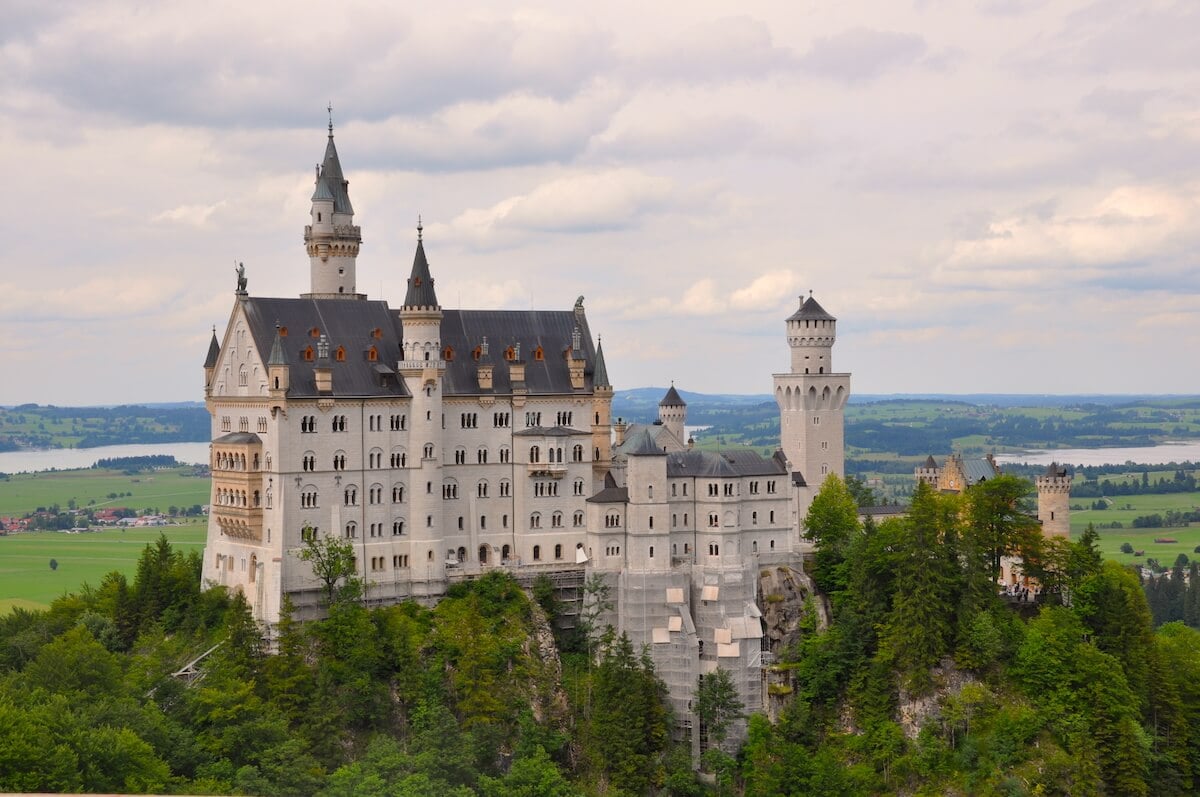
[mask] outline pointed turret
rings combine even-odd
[[[206,359],[204,365],[205,368],[215,368],[217,364],[220,352],[220,346],[215,331],[214,327]]]
[[[593,379],[593,383],[595,387],[611,387],[606,368],[602,347],[602,342],[597,342]]]
[[[280,328],[278,324],[276,326],[276,332],[267,364],[268,366],[287,365],[286,359],[283,352]]]
[[[686,403],[681,397],[672,383],[664,397],[659,403],[659,407],[687,407]]]
[[[322,164],[317,167],[314,191],[311,198],[310,224],[306,226],[304,239],[310,259],[311,292],[304,296],[314,298],[366,298],[356,292],[356,259],[361,243],[360,228],[353,224],[353,208],[348,195],[348,183],[343,174],[333,136],[332,120],[330,122],[327,144]]]
[[[290,387],[290,369],[283,350],[282,337],[282,329],[277,322],[275,336],[267,363],[271,395],[277,397],[285,396]]]
[[[405,307],[418,308],[438,308],[439,306],[434,287],[434,281],[431,275],[423,246],[422,226],[419,221],[417,229],[418,233],[418,240],[404,304]]]
[[[679,394],[673,383],[659,404],[658,414],[660,422],[670,431],[682,448],[686,441],[685,428],[687,412],[686,403]]]
[[[205,379],[205,389],[206,395],[210,395],[213,377],[218,363],[220,352],[220,346],[215,333],[215,325],[204,365]]]
[[[404,360],[416,362],[441,362],[442,352],[440,337],[440,327],[443,315],[434,290],[434,283],[423,246],[423,227],[418,217],[417,231],[418,235],[417,245],[404,303],[400,310]]]
[[[612,434],[611,411],[613,391],[607,371],[601,342],[598,337],[596,347],[593,368],[593,471],[596,476],[607,472],[612,465]]]

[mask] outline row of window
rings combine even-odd
[[[214,469],[218,470],[237,471],[246,471],[248,462],[247,457],[244,453],[237,453],[221,451],[216,451],[214,457]],[[255,453],[249,462],[252,470],[257,471],[260,463],[259,454]]]
[[[250,432],[250,419],[246,416],[241,416],[238,420],[238,432]],[[268,423],[266,417],[261,416],[257,418],[257,432],[264,435],[268,430]],[[222,416],[221,421],[221,430],[227,433],[232,431],[232,420],[230,416]]]
[[[403,431],[407,429],[407,419],[405,414],[393,414],[388,416],[387,431]],[[478,412],[465,412],[460,414],[460,427],[465,430],[478,428]],[[493,412],[493,428],[509,428],[511,424],[511,413],[506,411]],[[317,416],[305,415],[300,418],[300,428],[302,433],[317,433]],[[384,415],[380,414],[367,415],[368,431],[384,431]],[[345,432],[349,429],[346,415],[336,415],[331,418],[331,432]],[[573,421],[573,411],[558,411],[556,415],[556,425],[570,427]],[[538,411],[526,412],[526,427],[536,427],[541,425],[542,412]],[[266,432],[266,417],[259,419],[260,431]],[[228,427],[231,420],[227,416],[223,420],[223,426]],[[248,431],[248,419],[242,418],[247,428],[242,431]],[[598,414],[595,421],[599,422]]]
[[[395,519],[392,524],[391,536],[404,536],[406,532],[405,519]],[[350,521],[345,525],[344,534],[347,539],[358,539],[358,525],[356,521]],[[384,537],[385,523],[370,523],[369,534],[371,538]],[[550,528],[562,528],[564,524],[564,513],[556,511],[550,515]],[[536,512],[530,515],[529,529],[542,529],[542,514]],[[576,511],[572,516],[573,528],[583,528],[585,521],[584,511]],[[478,526],[479,530],[487,530],[488,524],[487,515],[480,515]],[[465,516],[457,516],[457,529],[461,531],[465,530]],[[509,528],[509,515],[504,513],[501,517],[501,527],[505,529]],[[433,527],[433,515],[426,515],[426,527]],[[314,527],[305,527],[301,538],[308,540],[307,532]]]
[[[711,497],[732,497],[741,493],[735,483],[707,483],[707,494]],[[760,481],[754,480],[749,483],[749,492],[753,495],[760,494]],[[766,494],[776,494],[776,480],[768,480],[766,484]],[[687,496],[687,483],[684,481],[682,495]],[[676,484],[672,484],[672,497],[677,495]]]
[[[561,448],[550,447],[546,449],[547,463],[563,463],[564,450]],[[571,461],[576,463],[584,461],[584,446],[577,444],[572,448]],[[541,462],[542,448],[535,445],[530,448],[529,459],[529,463],[536,464]]]
[[[388,431],[406,431],[406,414],[393,414],[388,416]],[[300,428],[302,433],[317,433],[317,417],[310,415],[300,417]],[[331,418],[331,432],[347,432],[349,427],[346,415],[336,415]],[[384,431],[384,415],[380,414],[367,415],[368,431]]]

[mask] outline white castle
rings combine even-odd
[[[785,322],[791,369],[773,377],[781,421],[781,447],[771,459],[746,450],[718,453],[696,450],[685,437],[686,404],[672,385],[660,405],[657,424],[612,424],[613,393],[601,348],[593,339],[581,298],[565,311],[444,310],[438,301],[419,226],[406,297],[398,310],[357,292],[356,260],[361,242],[330,126],[304,239],[310,260],[311,292],[294,299],[249,296],[242,272],[230,319],[219,342],[215,330],[204,367],[206,405],[212,417],[212,490],[203,579],[245,593],[257,620],[276,623],[286,594],[304,617],[319,612],[320,587],[300,557],[305,530],[352,541],[368,604],[438,598],[452,582],[503,567],[523,579],[545,572],[561,583],[583,584],[585,575],[599,574],[612,585],[613,609],[606,619],[638,645],[647,645],[668,687],[681,729],[689,729],[697,677],[720,666],[734,673],[743,702],[752,711],[762,704],[763,631],[757,591],[760,567],[796,565],[807,550],[800,523],[825,476],[843,471],[843,409],[849,396],[849,374],[832,372],[836,322],[810,295]]]

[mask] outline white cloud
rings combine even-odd
[[[197,227],[203,227],[207,225],[213,214],[225,206],[225,201],[219,201],[211,204],[201,204],[181,205],[161,212],[155,215],[152,220],[156,222],[174,222],[187,224]]]
[[[817,37],[809,50],[800,60],[800,64],[809,71],[820,76],[848,82],[872,80],[893,69],[915,65],[927,52],[927,44],[920,35],[876,30],[863,27],[857,27],[829,36]]]
[[[1068,280],[1071,284],[1095,278],[1105,269],[1128,268],[1131,263],[1148,260],[1182,234],[1197,237],[1193,223],[1199,200],[1195,190],[1172,190],[1154,186],[1129,185],[1114,189],[1099,199],[1076,209],[1063,209],[1050,216],[1030,214],[1008,217],[991,223],[985,236],[955,242],[933,274],[936,281],[952,285],[987,285],[993,287],[1030,287]]]
[[[431,233],[444,233],[448,239],[461,239],[476,245],[505,245],[529,233],[580,233],[629,228],[640,223],[645,216],[666,209],[675,197],[675,187],[670,179],[649,175],[630,168],[602,171],[572,173],[538,185],[528,193],[509,197],[489,207],[465,210],[446,227],[432,226]]]

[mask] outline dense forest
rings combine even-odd
[[[808,568],[817,589],[802,620],[799,640],[774,663],[772,696],[782,699],[776,722],[752,712],[744,745],[719,744],[718,726],[742,708],[714,691],[719,677],[702,683],[700,712],[710,744],[698,779],[687,751],[672,744],[664,690],[647,655],[582,616],[575,631],[553,631],[560,606],[544,583],[528,595],[502,572],[455,586],[437,606],[365,607],[336,540],[313,540],[304,551],[324,575],[328,618],[299,624],[286,612],[267,652],[242,596],[199,587],[200,561],[173,550],[164,538],[144,551],[132,584],[115,574],[39,613],[17,610],[0,620],[0,789],[340,795],[543,795],[1190,794],[1200,783],[1200,633],[1179,621],[1200,619],[1200,601],[1180,571],[1155,586],[1183,597],[1155,598],[1158,629],[1137,573],[1101,559],[1090,531],[1075,542],[1045,539],[1025,512],[1029,483],[1004,475],[957,497],[918,487],[908,517],[860,524],[854,494],[835,476],[824,485],[805,520],[817,550]],[[1040,586],[1038,600],[1010,600],[996,590],[1002,566],[1016,553]],[[211,650],[189,676],[184,666]]]

